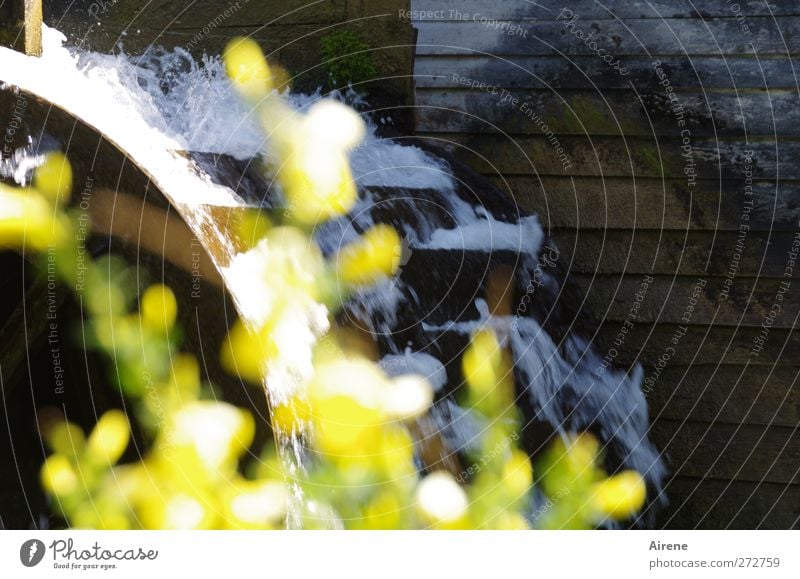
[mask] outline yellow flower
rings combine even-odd
[[[476,396],[484,396],[490,393],[499,383],[504,375],[502,350],[493,331],[489,330],[481,330],[475,334],[469,346],[462,359],[462,371],[468,385],[473,391]]]
[[[68,458],[60,454],[52,454],[44,463],[41,470],[41,482],[45,490],[57,497],[65,497],[75,492],[79,487],[79,481],[78,476]]]
[[[577,436],[570,435],[566,442],[561,438],[556,438],[549,448],[539,471],[542,477],[542,487],[549,496],[557,496],[562,494],[566,491],[573,492],[585,492],[602,474],[597,465],[599,450],[599,442],[591,433],[584,432]]]
[[[390,489],[379,492],[369,503],[364,510],[364,517],[359,526],[369,530],[391,530],[398,529],[400,525],[402,515],[400,502],[395,492]]]
[[[383,428],[378,445],[376,458],[382,470],[392,479],[413,474],[417,471],[413,461],[414,449],[414,441],[408,431],[401,427]]]
[[[427,412],[433,401],[433,389],[424,377],[417,375],[403,375],[393,380],[388,384],[384,397],[383,406],[388,416],[393,419],[406,421],[415,419]]]
[[[173,356],[171,370],[171,380],[170,384],[174,390],[170,394],[178,398],[178,402],[186,402],[194,400],[199,393],[201,382],[200,369],[198,361],[193,355],[184,353]]]
[[[193,453],[199,460],[200,464],[210,478],[235,470],[236,462],[252,443],[255,431],[254,420],[248,412],[229,404],[213,401],[196,401],[184,406],[173,415],[170,425],[163,432],[162,443],[167,447],[171,446],[177,454],[181,449],[190,453],[180,455],[186,458],[187,466],[191,467]]]
[[[233,529],[277,529],[285,527],[285,519],[288,513],[291,495],[285,483],[278,481],[249,481],[242,479],[238,479],[225,491],[224,502],[226,527]]]
[[[335,258],[339,279],[349,285],[362,285],[369,284],[395,274],[400,264],[402,249],[401,240],[396,231],[390,225],[379,224],[367,231],[356,241],[341,250]]]
[[[296,142],[292,144],[290,151],[284,159],[277,177],[281,185],[292,215],[303,223],[312,224],[345,214],[353,207],[357,199],[357,189],[354,182],[347,157],[344,153],[333,151],[313,143]]]
[[[322,144],[329,150],[344,152],[357,146],[363,139],[366,133],[366,125],[360,115],[353,109],[338,101],[331,99],[321,99],[311,106],[308,113],[303,119],[303,127],[311,141]]]
[[[509,459],[503,464],[502,482],[504,486],[513,498],[521,497],[527,494],[533,483],[533,473],[530,461],[526,453],[519,450],[513,450]]]
[[[105,464],[112,465],[118,461],[127,447],[130,437],[130,428],[128,420],[124,413],[118,410],[111,410],[102,415],[88,438],[85,454],[93,464],[101,465]]]
[[[82,429],[78,426],[66,420],[62,420],[53,424],[47,428],[44,433],[47,444],[55,453],[59,453],[67,456],[74,456],[80,453],[84,447],[85,443],[85,435]]]
[[[505,511],[500,514],[494,519],[491,521],[490,526],[496,530],[526,530],[530,529],[528,522],[520,513],[512,511]]]
[[[275,405],[272,410],[272,426],[275,431],[282,434],[288,434],[300,432],[311,417],[311,408],[307,401],[296,396],[280,404]]]
[[[354,458],[370,454],[374,448],[376,439],[379,434],[379,428],[384,418],[382,412],[377,408],[364,405],[352,398],[344,395],[338,395],[319,399],[313,408],[314,434],[315,446],[322,452],[334,459]]]
[[[39,251],[45,250],[51,245],[60,245],[68,238],[69,222],[63,215],[57,214],[52,206],[44,197],[34,192],[23,192],[0,185],[0,247],[19,249],[24,246]]]
[[[36,190],[43,195],[53,203],[58,204],[66,203],[69,199],[72,189],[73,175],[71,165],[63,154],[59,153],[51,153],[47,157],[44,163],[36,169],[34,176],[33,185]]]
[[[628,470],[597,483],[593,489],[593,503],[596,509],[605,516],[609,516],[617,520],[626,520],[636,513],[643,507],[646,497],[646,485],[640,474],[633,470]]]
[[[104,504],[92,503],[83,504],[75,510],[74,514],[70,518],[70,524],[71,528],[81,529],[120,530],[129,530],[131,527],[131,521],[122,510],[115,505]]]
[[[265,237],[268,233],[272,225],[268,216],[263,211],[249,209],[243,213],[237,227],[238,235],[242,242],[245,248],[251,248],[255,246],[259,240]]]
[[[417,489],[416,499],[418,514],[425,523],[439,529],[462,529],[467,527],[468,501],[466,493],[450,474],[444,471],[437,471],[422,479]]]
[[[365,123],[356,112],[344,105],[327,98],[314,104],[307,115],[303,117],[285,109],[281,102],[274,100],[264,105],[262,114],[275,156],[275,166],[278,170],[277,177],[294,218],[306,224],[312,224],[347,213],[357,201],[357,189],[351,173],[347,151],[356,145],[363,137],[366,131]]]
[[[156,469],[149,469],[150,463],[144,461],[140,461],[135,463],[115,466],[113,470],[109,472],[105,480],[106,490],[115,495],[121,503],[131,506],[151,500],[163,490],[158,488],[157,483],[153,479],[158,474]]]
[[[317,449],[331,458],[345,459],[367,456],[373,452],[379,440],[380,430],[386,419],[382,406],[382,392],[386,385],[386,376],[373,364],[365,360],[347,360],[324,364],[320,364],[307,388],[312,415],[314,442]]]
[[[168,330],[173,327],[177,318],[177,301],[174,294],[170,288],[160,284],[155,284],[147,288],[141,297],[140,306],[141,317],[145,325],[153,329],[160,330]]]
[[[177,493],[165,496],[154,496],[150,502],[142,505],[140,518],[145,528],[157,530],[203,530],[218,528],[218,506],[211,495],[204,493],[191,494],[185,493]]]
[[[262,383],[267,362],[279,355],[279,349],[273,338],[271,325],[267,325],[258,332],[251,332],[241,320],[237,320],[232,328],[223,344],[221,355],[221,361],[225,369],[231,373],[256,384]]]
[[[229,42],[224,51],[223,56],[227,73],[235,86],[244,96],[250,100],[256,101],[266,96],[272,89],[272,74],[261,49],[257,42],[251,38],[237,37]]]
[[[271,229],[267,236],[266,265],[272,291],[280,290],[288,300],[300,301],[316,298],[319,288],[320,278],[323,273],[324,261],[317,245],[302,231],[297,228],[284,226]]]

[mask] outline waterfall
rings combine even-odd
[[[546,257],[556,251],[535,216],[522,214],[514,201],[424,143],[408,139],[382,140],[373,125],[369,137],[350,154],[352,169],[360,191],[359,201],[349,215],[320,225],[314,235],[326,256],[377,222],[388,222],[397,228],[405,240],[404,267],[400,276],[354,295],[339,318],[372,334],[382,355],[381,365],[391,374],[418,372],[427,375],[440,394],[432,419],[455,451],[469,446],[481,428],[468,409],[459,408],[449,395],[461,382],[459,356],[471,332],[488,323],[512,351],[521,407],[532,409],[526,419],[548,424],[557,434],[592,428],[620,465],[640,471],[657,492],[667,472],[648,436],[647,403],[641,391],[642,371],[638,366],[628,372],[605,364],[582,317],[580,300],[570,292],[563,267]],[[44,56],[37,60],[0,48],[0,80],[49,100],[97,129],[142,167],[195,231],[201,231],[242,315],[255,324],[265,313],[258,283],[258,247],[240,255],[203,207],[274,207],[269,181],[252,168],[270,159],[258,122],[234,92],[217,57],[195,60],[187,51],[155,49],[141,57],[99,54],[67,48],[60,32],[44,27]],[[283,378],[270,381],[270,395],[275,401],[287,396],[293,382],[310,371],[310,347],[316,336],[327,328],[327,312],[320,309],[287,330],[286,342],[297,348],[289,367],[276,370]],[[513,270],[512,311],[493,315],[484,292],[490,271],[500,264]],[[5,161],[0,170],[23,183],[33,164],[26,156]],[[349,96],[290,95],[292,106],[301,111],[319,99]],[[300,455],[296,440],[288,452]]]

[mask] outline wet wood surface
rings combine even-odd
[[[0,4],[0,46],[10,47],[32,56],[40,56],[42,51],[42,0],[3,0]]]

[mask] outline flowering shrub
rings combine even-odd
[[[198,360],[181,351],[175,327],[179,305],[169,288],[155,284],[138,297],[125,282],[132,274],[121,260],[107,259],[89,263],[86,290],[88,344],[115,363],[114,374],[132,409],[127,416],[117,409],[103,414],[89,434],[66,420],[43,425],[43,436],[52,452],[41,468],[41,484],[68,525],[81,528],[210,529],[214,528],[275,529],[291,524],[307,528],[393,529],[400,528],[468,529],[587,528],[609,518],[626,519],[641,508],[646,494],[642,477],[631,470],[608,478],[599,467],[599,443],[588,434],[564,438],[548,450],[535,483],[549,507],[533,513],[534,475],[529,456],[520,449],[521,417],[515,405],[510,356],[491,329],[477,332],[463,358],[464,393],[461,402],[486,420],[480,439],[464,453],[472,465],[457,476],[435,464],[418,464],[419,433],[414,424],[433,404],[433,390],[423,375],[390,376],[334,333],[319,337],[313,352],[313,368],[296,389],[272,407],[272,427],[277,441],[296,440],[304,447],[304,460],[288,462],[268,446],[255,465],[241,464],[254,439],[255,421],[247,411],[216,399],[201,384]],[[351,291],[396,273],[401,255],[399,235],[390,227],[379,224],[326,260],[309,233],[316,223],[349,212],[358,196],[346,156],[366,132],[360,117],[340,103],[325,100],[303,115],[292,110],[273,89],[272,72],[255,42],[237,38],[225,51],[225,61],[230,80],[261,118],[269,142],[270,165],[289,210],[280,224],[260,219],[253,241],[265,244],[265,302],[271,305],[266,319],[255,325],[242,319],[231,329],[221,353],[223,365],[243,378],[262,386],[287,354],[279,333],[321,302],[334,311]],[[33,186],[23,190],[0,187],[0,243],[8,247],[39,251],[54,244],[69,256],[73,227],[63,206],[70,194],[71,170],[64,156],[53,155],[36,172]],[[144,453],[136,460],[119,463],[131,441],[131,419],[143,436]]]

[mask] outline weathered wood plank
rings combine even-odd
[[[490,179],[496,186],[514,199],[523,210],[538,213],[541,223],[548,228],[654,229],[738,231],[741,223],[745,198],[743,182],[733,180],[699,180],[695,190],[688,194],[685,180],[646,179],[579,177],[546,177],[502,176]],[[794,231],[800,222],[800,184],[789,182],[755,181],[752,188],[752,208],[748,222],[752,230],[773,231],[777,230]]]
[[[235,0],[197,0],[186,2],[176,2],[172,0],[151,0],[144,2],[137,0],[52,0],[47,3],[46,12],[48,20],[82,21],[87,24],[96,23],[103,25],[127,26],[131,28],[180,29],[197,29],[279,24],[325,24],[345,20],[346,0],[324,0],[320,1],[296,0],[269,0],[263,1]]]
[[[495,89],[471,90],[462,86],[451,90],[417,88],[417,131],[447,133],[470,132],[503,132],[513,134],[541,134],[541,128],[530,121],[525,111],[536,111],[555,134],[574,134],[644,136],[654,135],[679,136],[687,127],[693,136],[768,135],[796,135],[800,133],[800,96],[796,89],[737,93],[733,92],[680,92],[673,103],[656,87],[640,88],[638,94],[632,90],[598,91],[575,90],[502,92]],[[682,113],[686,125],[680,126],[676,121],[676,110]]]
[[[614,363],[624,367],[640,362],[644,366],[647,378],[657,379],[657,365],[672,367],[711,363],[736,366],[747,365],[769,368],[777,364],[787,368],[800,366],[794,354],[800,346],[800,334],[792,330],[773,327],[765,336],[762,328],[725,325],[703,326],[637,321],[622,334],[623,322],[605,318],[594,333],[586,334],[601,356],[611,355]],[[467,344],[467,335],[435,328],[436,326],[447,327],[448,321],[441,322],[429,316],[424,324],[432,326],[420,332],[416,329],[407,336],[416,349],[427,352],[442,360],[458,360]],[[595,317],[601,317],[602,310],[594,309]],[[577,320],[560,320],[567,325]],[[587,299],[589,308],[592,300]]]
[[[421,136],[449,149],[458,157],[484,174],[526,175],[599,176],[608,177],[621,176],[681,178],[690,169],[698,178],[719,179],[744,179],[749,172],[753,179],[800,179],[800,165],[784,161],[800,157],[800,142],[786,139],[773,140],[763,139],[750,141],[721,139],[714,140],[698,139],[690,142],[691,158],[683,158],[681,139],[661,139],[657,142],[639,137],[575,136],[505,136],[493,134],[478,134],[426,133]],[[753,151],[749,164],[747,151]]]
[[[689,326],[686,335],[682,337],[668,361],[668,365],[685,365],[707,363],[738,365],[747,363],[764,367],[778,363],[786,367],[800,366],[795,353],[800,347],[800,333],[782,329],[772,329],[762,350],[756,358],[752,356],[754,341],[761,336],[761,328],[718,326],[708,327],[700,326]],[[625,335],[624,347],[618,347],[619,354],[615,362],[625,365],[640,361],[649,368],[664,355],[672,339],[679,330],[678,325],[662,323],[657,325],[638,323]],[[616,322],[607,322],[599,328],[595,341],[603,354],[609,351],[618,335],[623,324]]]
[[[796,276],[793,280],[736,277],[728,289],[726,298],[727,279],[723,277],[703,278],[706,283],[705,288],[696,289],[699,279],[682,277],[657,276],[649,285],[644,299],[640,301],[636,320],[647,323],[696,325],[735,326],[747,326],[758,328],[765,323],[771,324],[771,328],[792,328],[800,311],[800,301],[796,296],[800,291],[800,282]],[[635,297],[640,288],[643,276],[619,274],[598,275],[592,274],[573,274],[573,278],[587,297],[587,301],[596,318],[608,321],[624,321],[636,302]],[[780,309],[776,315],[769,315],[772,307]],[[790,284],[789,290],[782,289],[784,281]],[[800,277],[800,272],[795,269],[795,275]]]
[[[788,529],[796,526],[800,515],[800,485],[762,482],[707,480],[691,477],[677,476],[668,481],[663,489],[671,504],[658,515],[658,527],[670,529],[745,529]]]
[[[651,420],[671,419],[704,422],[716,422],[795,427],[800,421],[800,390],[798,386],[799,368],[778,367],[767,370],[756,366],[717,366],[713,364],[701,364],[693,366],[669,366],[664,369],[647,395]]]
[[[0,46],[6,46],[33,56],[40,56],[42,52],[42,0],[5,0],[0,2]]]
[[[603,55],[620,56],[623,66],[627,55],[681,54],[698,55],[795,54],[800,50],[800,17],[788,16],[777,20],[767,17],[754,17],[749,19],[751,34],[745,34],[737,21],[729,19],[704,21],[699,19],[629,19],[625,21],[593,19],[579,20],[568,30],[566,21],[532,21],[521,25],[526,34],[511,34],[494,26],[471,22],[428,22],[419,25],[418,54],[428,55],[451,54],[474,54],[514,56],[553,55],[557,50],[564,55],[585,55],[596,54],[598,49],[604,51]]]
[[[566,5],[575,13],[586,18],[608,18],[613,16],[620,18],[693,18],[700,19],[723,18],[735,18],[737,14],[730,1],[722,0],[706,0],[701,4],[687,0],[632,0],[616,3],[606,2],[600,3],[593,0],[570,0]],[[414,0],[413,9],[420,12],[413,17],[416,21],[457,19],[459,15],[449,12],[453,10],[463,13],[499,19],[516,20],[534,19],[553,20],[561,10],[562,4],[550,5],[539,2],[528,2],[524,0],[505,1],[500,3],[495,0]],[[800,14],[797,4],[792,0],[771,0],[768,5],[762,0],[742,0],[737,2],[740,13],[747,17],[760,15],[764,16]]]
[[[777,328],[771,331],[757,358],[752,356],[754,340],[760,336],[760,329],[744,327],[718,326],[688,326],[676,347],[671,341],[681,330],[677,324],[634,323],[625,336],[622,344],[614,344],[620,335],[621,322],[605,321],[594,334],[588,336],[601,356],[611,355],[615,364],[625,368],[639,362],[643,365],[646,377],[655,379],[656,365],[670,346],[674,347],[665,364],[670,367],[704,364],[720,364],[739,368],[746,364],[767,372],[777,364],[784,368],[796,368],[800,366],[795,353],[800,345],[800,333]],[[425,328],[421,333],[416,330],[407,335],[415,350],[424,351],[443,361],[448,361],[448,371],[452,370],[455,383],[460,382],[459,365],[452,362],[459,360],[468,344],[468,335],[459,332]],[[660,378],[654,382],[658,387]]]
[[[517,56],[510,60],[501,56],[418,56],[415,65],[415,80],[418,88],[448,88],[456,86],[452,76],[478,80],[499,88],[568,90],[579,89],[598,91],[610,89],[628,89],[632,84],[637,87],[656,87],[659,80],[652,65],[656,58],[626,57],[625,66],[630,73],[624,76],[611,69],[605,62],[595,56],[572,56],[569,61],[560,56]],[[756,61],[750,57],[662,56],[657,58],[671,84],[682,89],[763,89],[796,89],[798,84],[797,72],[793,61],[787,58],[772,58]]]
[[[571,272],[583,274],[611,274],[623,272],[632,276],[646,274],[692,276],[723,276],[728,272],[731,261],[731,248],[737,244],[737,234],[732,232],[695,231],[688,232],[674,231],[609,230],[603,231],[558,229],[550,232],[560,252],[560,261],[568,266]],[[738,275],[780,277],[785,273],[787,258],[795,233],[791,232],[750,232],[738,262]]]
[[[800,300],[793,299],[800,290],[800,270],[796,267],[790,272],[793,278],[744,277],[743,272],[731,279],[726,277],[654,275],[642,291],[644,274],[613,273],[609,274],[579,273],[567,262],[562,263],[572,269],[572,279],[595,317],[607,323],[624,322],[635,311],[634,322],[702,326],[708,325],[760,328],[764,324],[769,325],[770,330],[793,327],[800,312]],[[453,250],[448,251],[416,249],[402,274],[418,281],[427,271],[426,284],[414,286],[419,318],[433,325],[444,325],[454,321],[477,320],[481,317],[474,300],[486,298],[490,273],[497,267],[518,265],[519,257],[509,251],[496,250],[489,253]],[[511,301],[519,303],[521,291],[511,294]],[[630,246],[625,255],[636,252],[635,246]],[[735,263],[729,254],[727,264]],[[559,261],[566,260],[568,256],[559,256]]]
[[[250,36],[259,42],[269,58],[278,60],[282,50],[290,50],[296,45],[301,44],[315,55],[319,54],[319,39],[325,33],[320,33],[318,25],[293,25],[269,27],[218,27],[204,32],[202,28],[192,28],[182,29],[138,27],[115,23],[89,27],[82,23],[76,24],[70,21],[63,24],[60,28],[72,42],[82,48],[102,52],[113,52],[122,47],[127,54],[138,55],[155,46],[167,48],[183,47],[193,54],[220,55],[229,40],[235,36]],[[56,25],[57,21],[47,20],[47,25]]]
[[[15,388],[27,382],[28,366],[32,358],[47,346],[48,332],[52,331],[53,323],[68,297],[65,289],[59,287],[51,292],[46,272],[40,272],[0,329],[0,371],[7,395],[13,392]],[[20,277],[19,283],[23,283]]]
[[[800,432],[795,428],[721,424],[711,424],[683,421],[659,420],[651,426],[651,437],[664,456],[675,475],[728,480],[732,479],[756,482],[791,483],[800,482]]]
[[[362,19],[366,17],[378,15],[385,17],[394,19],[400,22],[406,22],[409,20],[406,14],[410,9],[410,4],[409,0],[346,0],[346,13],[348,20],[353,19]]]

